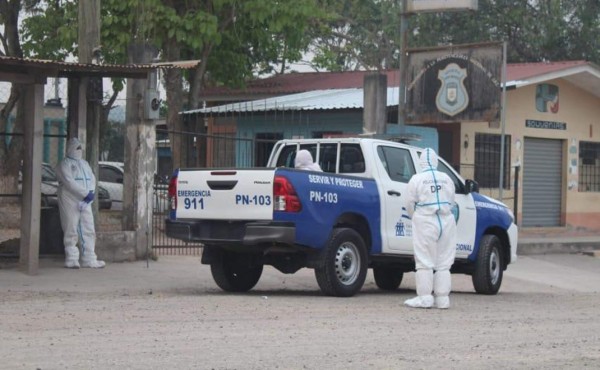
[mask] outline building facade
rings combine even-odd
[[[509,64],[507,68],[505,113],[503,118],[488,122],[430,122],[407,127],[402,131],[417,132],[428,139],[437,138],[436,148],[464,177],[478,180],[482,192],[502,201],[514,210],[518,225],[525,228],[560,228],[600,230],[600,93],[600,67],[584,61],[551,63]],[[363,92],[359,82],[368,72],[357,71],[340,73],[311,73],[272,77],[268,83],[251,84],[241,93],[218,91],[221,102],[227,96],[232,103],[184,113],[188,115],[198,115],[207,121],[208,134],[225,133],[235,139],[256,142],[297,137],[312,137],[359,134],[363,132],[362,111]],[[388,88],[388,133],[397,133],[397,72],[387,70],[388,85],[396,88]],[[246,99],[254,93],[263,100],[237,102],[236,96]],[[431,141],[425,140],[411,144],[431,146]],[[289,93],[294,86],[303,88],[304,92]],[[346,90],[352,86],[356,90],[352,95]],[[204,98],[210,103],[210,90]],[[433,136],[423,129],[435,130]]]

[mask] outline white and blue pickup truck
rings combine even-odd
[[[170,213],[166,223],[166,236],[190,242],[200,242],[204,244],[201,262],[209,265],[216,284],[225,291],[240,292],[251,290],[260,279],[264,265],[270,265],[284,273],[294,273],[302,268],[313,268],[320,288],[325,295],[345,297],[356,295],[363,285],[369,268],[373,269],[375,283],[380,289],[393,290],[398,288],[405,272],[414,271],[411,221],[405,207],[405,196],[409,179],[419,170],[418,159],[421,149],[392,141],[362,138],[341,138],[337,139],[315,139],[283,140],[276,143],[266,168],[236,169],[179,169],[175,171],[169,185]],[[456,188],[457,224],[456,259],[451,272],[471,275],[475,291],[484,294],[497,294],[502,282],[503,272],[517,257],[517,230],[512,212],[503,204],[478,193],[477,182],[463,179],[441,158],[437,169],[446,173],[454,180]],[[294,169],[295,153],[301,149],[308,149],[324,171],[318,172]]]

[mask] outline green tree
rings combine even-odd
[[[274,71],[275,66],[281,66],[280,71],[286,71],[286,62],[300,59],[310,40],[307,36],[309,26],[323,15],[317,0],[221,0],[199,1],[159,0],[102,0],[102,44],[106,63],[126,63],[128,59],[128,47],[133,43],[146,43],[158,48],[162,61],[191,60],[201,60],[196,68],[190,70],[166,69],[164,76],[167,93],[167,122],[169,129],[179,131],[184,130],[178,112],[185,108],[192,109],[200,107],[199,94],[204,86],[224,85],[241,86],[256,74]],[[76,17],[76,0],[46,0],[36,8],[37,12],[23,25],[26,49],[30,55],[62,60],[66,55],[75,54],[77,40],[74,26]],[[173,144],[174,161],[178,163],[180,145]]]
[[[397,1],[355,0],[326,0],[321,3],[326,7],[328,16],[313,33],[312,51],[316,54],[312,61],[315,68],[335,71],[361,69],[384,69],[396,67],[398,57],[400,7]]]
[[[544,1],[522,0],[479,0],[479,9],[475,12],[423,13],[409,17],[409,47],[428,47],[455,44],[508,41],[508,62],[528,62],[584,59],[596,63],[600,63],[600,2],[596,0],[548,0]],[[315,38],[319,42],[313,45],[316,56],[314,60],[316,66],[333,70],[346,70],[356,68],[375,69],[385,67],[396,67],[398,54],[388,52],[399,50],[399,12],[397,0],[331,0],[326,3],[337,15],[323,26],[324,32]]]
[[[22,155],[22,144],[24,101],[21,97],[25,87],[14,82],[11,86],[10,96],[0,111],[0,132],[8,134],[0,139],[0,193],[9,194],[15,194],[18,186],[18,176]],[[20,0],[0,0],[0,24],[4,27],[0,33],[0,40],[2,47],[0,54],[4,56],[19,57],[23,55],[18,29],[18,19],[23,6]],[[0,202],[15,202],[19,199],[2,197]]]

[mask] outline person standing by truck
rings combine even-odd
[[[405,305],[416,308],[428,308],[435,307],[443,309],[448,309],[450,304],[449,295],[451,288],[451,281],[450,268],[454,262],[455,254],[456,223],[452,210],[455,203],[455,185],[451,178],[444,173],[437,170],[438,158],[434,150],[427,147],[420,155],[421,172],[413,175],[408,184],[407,210],[412,219],[413,240],[414,254],[416,269],[416,285],[417,297],[404,301]]]

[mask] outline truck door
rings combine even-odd
[[[408,182],[415,173],[414,162],[408,149],[382,145],[378,145],[375,149],[375,167],[380,181],[377,182],[381,201],[381,219],[382,253],[413,254],[412,239],[412,224],[405,207],[405,200]]]
[[[467,258],[473,252],[476,232],[476,210],[472,194],[466,193],[464,184],[445,162],[441,160],[438,163],[438,170],[447,174],[455,182],[455,201],[457,205],[457,225],[456,248],[456,258]]]

